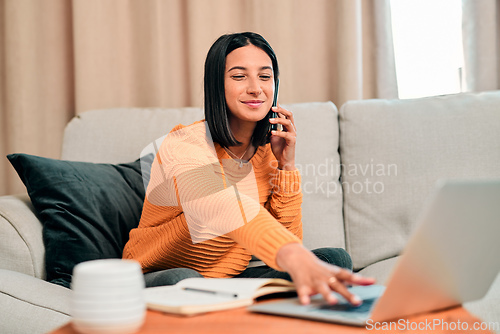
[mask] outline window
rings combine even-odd
[[[461,25],[462,14],[461,1],[457,0],[391,0],[391,10],[394,47],[399,94],[400,99],[458,93],[462,91],[462,80],[461,71],[463,67],[463,55]]]

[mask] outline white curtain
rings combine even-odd
[[[484,91],[500,89],[500,0],[462,0],[463,16],[463,35],[465,70],[465,87],[467,91]]]

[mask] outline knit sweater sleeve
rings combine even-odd
[[[271,185],[271,195],[265,204],[265,208],[270,212],[272,216],[276,219],[292,233],[302,240],[303,235],[302,231],[301,208],[302,201],[301,180],[300,172],[298,170],[290,171],[275,169],[270,181]]]
[[[188,131],[178,133],[164,141],[159,152],[159,161],[162,167],[163,182],[171,185],[170,189],[176,189],[169,195],[156,196],[148,189],[148,199],[156,205],[180,206],[187,223],[191,237],[193,243],[199,243],[224,235],[229,237],[275,269],[281,270],[276,262],[276,256],[279,249],[287,243],[300,242],[300,238],[282,225],[267,209],[260,205],[258,197],[253,196],[257,191],[257,183],[251,172],[238,175],[240,169],[233,169],[218,160],[215,151],[198,131],[204,132],[203,123],[196,127],[189,127]],[[280,208],[274,207],[275,212],[280,212]],[[284,198],[284,195],[277,195],[277,198]],[[225,162],[230,164],[233,160]]]

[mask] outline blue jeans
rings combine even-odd
[[[204,277],[199,273],[193,269],[185,268],[176,268],[170,269],[147,273],[144,275],[146,287],[162,286],[167,285],[173,285],[186,278],[199,277]],[[319,259],[330,264],[336,265],[347,269],[352,270],[352,261],[349,255],[344,249],[338,248],[320,248],[312,251]],[[234,278],[282,278],[291,281],[290,275],[285,272],[278,271],[268,266],[256,267],[248,268]]]
[[[170,285],[174,285],[180,281],[187,278],[199,277],[202,278],[203,276],[195,270],[187,268],[172,268],[174,269],[169,269],[152,272],[144,274],[144,276],[146,287],[150,287]]]
[[[320,259],[325,262],[347,269],[352,270],[352,261],[349,254],[343,249],[339,248],[320,248],[311,251]],[[258,267],[247,268],[245,271],[234,277],[241,278],[280,278],[285,279],[291,281],[291,278],[289,274],[285,272],[278,271],[268,266],[262,266]]]

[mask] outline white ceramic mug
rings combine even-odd
[[[106,259],[83,262],[74,267],[71,287],[73,291],[71,305],[71,312],[74,328],[79,332],[85,334],[129,334],[137,332],[144,322],[146,307],[143,295],[145,284],[141,268],[138,262],[130,260],[114,259]]]

